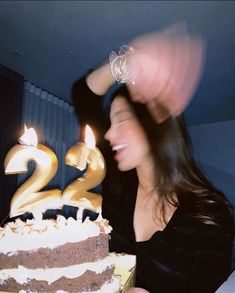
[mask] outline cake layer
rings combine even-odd
[[[95,237],[91,237],[86,240],[82,241],[78,243],[68,243],[64,245],[59,246],[53,249],[48,248],[44,248],[36,249],[29,251],[19,251],[15,254],[4,254],[0,253],[0,269],[15,268],[19,265],[29,268],[35,269],[36,268],[45,268],[60,267],[69,266],[86,262],[90,262],[98,260],[108,256],[109,252],[108,241],[108,235],[104,234],[100,234],[99,236]]]
[[[97,290],[101,287],[104,282],[111,280],[114,269],[114,263],[112,258],[108,256],[100,261],[92,262],[60,268],[38,269],[28,269],[22,266],[15,269],[8,269],[0,270],[0,290],[16,292],[30,288],[38,292],[54,292],[58,290],[62,290],[70,292],[81,292],[77,289],[86,291],[91,287]],[[73,287],[74,283],[76,287]]]
[[[105,282],[100,289],[94,291],[90,291],[90,288],[88,291],[84,291],[81,293],[91,293],[89,292],[96,293],[120,293],[120,277],[118,276],[113,276],[111,280],[112,281]],[[36,291],[26,290],[20,290],[19,293],[37,293]],[[69,293],[72,291],[57,290],[56,293]],[[0,291],[1,292],[5,293],[7,292]],[[46,293],[50,293],[48,292],[43,292]],[[80,293],[79,291],[78,293]]]
[[[0,229],[0,290],[11,292],[42,292],[47,293],[51,292],[64,293],[82,292],[107,293],[119,292],[119,278],[114,276],[114,260],[109,256],[108,241],[108,235],[112,229],[108,224],[108,220],[103,219],[100,214],[95,221],[90,221],[87,217],[84,222],[71,218],[66,219],[62,216],[58,216],[56,220],[51,219],[49,220],[35,219],[24,222],[18,219],[14,222],[10,222]],[[113,284],[116,284],[113,291]]]
[[[107,220],[99,218],[95,221],[90,221],[88,218],[83,222],[70,218],[66,219],[62,216],[58,216],[57,220],[38,220],[34,219],[24,222],[18,219],[14,222],[9,222],[2,228],[0,228],[0,253],[4,254],[13,255],[18,253],[18,251],[28,251],[41,248],[48,248],[52,249],[67,243],[74,243],[84,241],[91,237],[97,236],[101,234],[109,234],[112,229],[108,224]]]
[[[33,279],[29,280],[26,284],[21,284],[17,283],[15,279],[8,279],[4,284],[0,285],[1,290],[13,292],[18,292],[23,289],[26,292],[55,292],[60,291],[73,293],[71,292],[94,292],[99,291],[103,293],[106,291],[101,290],[102,286],[111,282],[113,273],[113,269],[108,269],[103,272],[99,274],[94,273],[96,272],[87,271],[86,273],[79,277],[71,279],[63,277],[54,282],[49,285],[46,281],[40,281]],[[107,291],[108,293],[113,292],[117,292],[117,288],[115,288],[115,291]]]

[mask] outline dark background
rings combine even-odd
[[[201,82],[186,112],[188,125],[192,125],[234,119],[235,113],[235,1],[230,1],[0,1],[0,64],[4,65],[23,75],[25,79],[63,99],[70,100],[70,94],[72,83],[89,69],[97,66],[106,61],[111,50],[118,49],[120,45],[141,34],[163,29],[178,22],[184,21],[187,25],[190,32],[195,33],[200,33],[206,41],[207,51],[204,70]]]

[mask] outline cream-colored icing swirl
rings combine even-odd
[[[70,218],[66,219],[62,216],[58,216],[56,220],[38,220],[34,219],[24,222],[18,219],[14,222],[10,222],[0,229],[0,253],[12,255],[17,254],[17,251],[26,251],[41,248],[51,248],[51,249],[66,243],[73,243],[85,240],[90,237],[98,236],[101,233],[109,234],[112,229],[108,224],[108,221],[99,216],[96,221],[90,221],[88,217],[84,222]]]

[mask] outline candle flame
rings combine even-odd
[[[89,125],[86,125],[85,132],[85,142],[90,149],[95,148],[95,144],[96,144],[95,138],[91,128],[90,129]]]
[[[26,124],[25,126],[24,124],[24,133],[19,139],[20,144],[28,146],[32,146],[36,147],[38,143],[38,140],[36,132],[34,128],[27,128]]]

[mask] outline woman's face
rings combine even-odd
[[[105,139],[107,139],[110,143],[112,148],[115,153],[114,157],[118,164],[118,168],[122,171],[126,171],[141,166],[146,160],[149,155],[149,146],[146,137],[142,128],[125,98],[119,96],[114,99],[112,103],[110,113],[111,126],[105,135]]]

